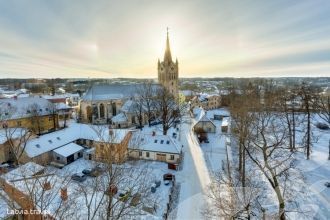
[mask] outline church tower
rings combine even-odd
[[[165,50],[164,59],[161,63],[159,59],[158,60],[158,82],[166,88],[167,88],[170,93],[174,95],[174,97],[178,98],[178,61],[176,58],[176,62],[172,62],[172,57],[170,49],[169,37],[168,28],[167,29],[167,33],[166,46]]]

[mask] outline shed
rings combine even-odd
[[[64,164],[68,164],[72,162],[81,157],[82,157],[82,150],[83,152],[84,148],[74,143],[70,143],[68,144],[63,146],[54,150],[53,149],[55,163],[56,162]]]

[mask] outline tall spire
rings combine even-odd
[[[172,62],[171,52],[170,49],[169,37],[168,26],[167,28],[167,34],[166,47],[164,57],[164,62]]]

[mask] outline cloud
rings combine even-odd
[[[15,0],[0,2],[0,77],[152,77],[156,77],[156,63],[158,58],[162,58],[165,41],[165,28],[169,26],[173,56],[179,59],[181,76],[243,76],[247,73],[251,75],[276,75],[284,70],[286,74],[297,74],[298,69],[301,74],[309,75],[311,71],[319,75],[329,75],[329,66],[323,64],[329,59],[330,31],[330,4],[327,0],[301,1],[288,0],[272,1],[220,1],[210,0],[178,1],[170,0],[165,2],[146,0],[119,1],[99,0],[91,1],[41,0]]]

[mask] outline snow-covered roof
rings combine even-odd
[[[216,128],[216,125],[211,121],[213,120],[211,120],[204,114],[196,123],[195,125],[201,122],[203,123],[204,122],[209,122],[212,123]]]
[[[57,110],[62,110],[71,109],[73,108],[69,106],[64,103],[54,103]]]
[[[206,112],[207,117],[212,118],[214,118],[214,115],[226,116],[230,116],[230,114],[228,110],[226,109],[213,109],[215,110],[210,110]]]
[[[117,123],[123,123],[128,121],[127,117],[126,117],[125,113],[121,113],[119,114],[118,114],[115,116],[111,118],[112,122]]]
[[[185,96],[193,96],[195,93],[193,91],[189,90],[182,90],[179,92]]]
[[[120,143],[125,137],[128,134],[129,130],[125,129],[112,129],[112,134],[111,136],[108,126],[103,126],[91,125],[76,123],[71,123],[67,128],[42,135],[37,138],[29,140],[26,145],[25,151],[29,157],[35,157],[42,154],[53,150],[63,146],[72,142],[79,139],[84,139],[102,142]]]
[[[131,85],[127,84],[100,84],[98,85],[94,85],[87,90],[85,94],[82,98],[82,100],[90,101],[93,100],[95,101],[100,100],[112,100],[128,98],[132,97],[137,91],[139,89],[144,85],[142,84]],[[154,84],[153,87],[157,87],[159,85]]]
[[[180,154],[181,150],[181,145],[173,138],[169,136],[165,135],[158,135],[146,134],[139,132],[135,132],[132,137],[130,141],[129,146],[128,148],[132,150],[140,150],[147,151],[160,152],[165,153]]]
[[[74,143],[70,143],[54,150],[55,153],[60,155],[64,157],[67,157],[84,149],[84,148]]]
[[[38,115],[45,115],[50,114],[49,108],[50,102],[46,99],[38,97],[26,97],[22,98],[18,98],[4,99],[0,100],[0,103],[1,113],[5,114],[6,119],[15,119],[19,118],[28,117],[31,115],[31,110],[37,108],[36,110],[38,111]]]
[[[222,126],[228,126],[229,124],[229,119],[228,118],[224,118],[222,121],[221,127]]]
[[[42,95],[42,98],[49,99],[47,100],[58,99],[65,99],[68,97],[66,95],[60,94],[61,95],[57,94],[55,95]]]
[[[46,168],[42,166],[33,162],[29,162],[25,164],[20,166],[17,168],[1,176],[3,178],[7,180],[8,181],[13,181],[18,179],[27,178],[32,176],[44,170]]]

